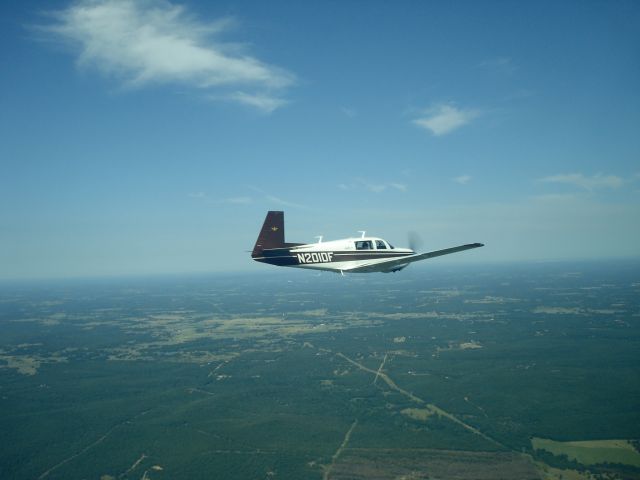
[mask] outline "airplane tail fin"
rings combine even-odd
[[[252,257],[260,256],[265,249],[282,248],[286,246],[284,241],[285,237],[284,224],[284,211],[269,211],[267,214],[264,222],[252,252]]]

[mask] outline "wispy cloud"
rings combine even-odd
[[[517,68],[513,61],[510,57],[503,57],[499,56],[499,57],[490,58],[483,61],[479,64],[479,67],[488,70],[498,73],[506,75],[511,75],[516,72]]]
[[[338,185],[338,188],[345,191],[352,190],[366,190],[375,193],[380,193],[390,189],[405,192],[408,190],[407,185],[399,182],[381,183],[375,183],[363,178],[357,178],[351,183],[342,183]]]
[[[255,108],[266,113],[271,113],[275,110],[287,104],[288,102],[281,98],[275,97],[269,94],[259,93],[261,94],[253,94],[239,91],[230,95],[230,99]]]
[[[201,192],[193,192],[188,194],[188,197],[192,198],[205,200],[209,198],[205,193],[200,191]]]
[[[346,116],[350,118],[353,118],[357,116],[357,112],[354,108],[348,107],[341,107],[341,112]]]
[[[405,184],[397,183],[394,182],[389,184],[390,187],[403,192],[406,192],[408,188]]]
[[[285,207],[300,208],[307,208],[306,206],[296,203],[288,201],[272,195],[265,195],[265,199],[270,202],[277,205]]]
[[[624,184],[624,180],[620,177],[615,175],[604,175],[600,173],[592,176],[587,176],[581,173],[573,173],[569,174],[560,174],[546,177],[539,179],[539,181],[549,183],[555,183],[571,185],[577,187],[590,191],[603,188],[616,189],[620,187]]]
[[[264,200],[272,204],[279,206],[285,207],[289,207],[301,209],[308,209],[309,207],[305,205],[298,203],[286,200],[278,196],[273,195],[259,187],[249,185],[247,188],[261,195]]]
[[[194,199],[199,200],[208,204],[222,204],[243,205],[247,205],[253,203],[253,198],[249,196],[241,196],[221,198],[216,199],[212,197],[206,193],[201,191],[199,192],[193,192],[188,194],[188,197]]]
[[[541,202],[553,203],[560,202],[564,202],[573,201],[577,199],[585,199],[585,193],[575,194],[577,193],[565,193],[561,194],[557,193],[550,194],[546,194],[538,195],[530,197],[532,201]]]
[[[382,184],[372,183],[365,180],[361,179],[357,181],[359,186],[360,186],[371,192],[378,193],[380,193],[386,190],[387,190],[388,186],[387,184]]]
[[[462,185],[466,185],[472,178],[471,176],[467,175],[463,175],[453,178],[453,181],[457,183]]]
[[[52,23],[38,28],[50,37],[71,44],[78,52],[78,64],[83,67],[91,67],[108,76],[117,78],[127,87],[138,88],[154,84],[178,84],[202,90],[269,113],[287,102],[280,97],[286,89],[296,83],[295,75],[285,70],[265,63],[247,54],[237,45],[221,41],[220,36],[231,29],[235,22],[228,18],[209,23],[199,20],[184,7],[164,0],[80,0],[63,10],[51,13]]]
[[[238,205],[247,205],[253,203],[253,201],[252,197],[246,196],[241,196],[237,197],[232,197],[221,199],[220,198],[219,203],[222,203]]]
[[[429,131],[436,136],[441,136],[450,133],[459,128],[469,123],[480,115],[479,110],[467,109],[460,109],[451,104],[442,104],[423,111],[421,117],[413,120],[413,123]]]

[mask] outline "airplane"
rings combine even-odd
[[[285,243],[284,211],[268,211],[261,230],[251,254],[252,260],[273,265],[331,271],[342,274],[346,273],[397,272],[414,262],[484,246],[482,243],[473,243],[425,253],[417,253],[411,248],[396,248],[381,238],[366,236],[363,230],[361,237],[343,239],[323,242],[320,236],[318,242],[309,244],[303,243]]]

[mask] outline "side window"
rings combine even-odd
[[[386,246],[384,242],[380,240],[376,240],[376,248],[379,249],[386,249]]]
[[[357,241],[355,242],[356,250],[371,250],[373,247],[372,242],[368,240],[363,240],[365,241]]]

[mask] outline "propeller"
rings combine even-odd
[[[422,248],[423,242],[420,236],[417,232],[411,230],[408,234],[408,238],[409,248],[410,248],[415,252],[416,252]]]

